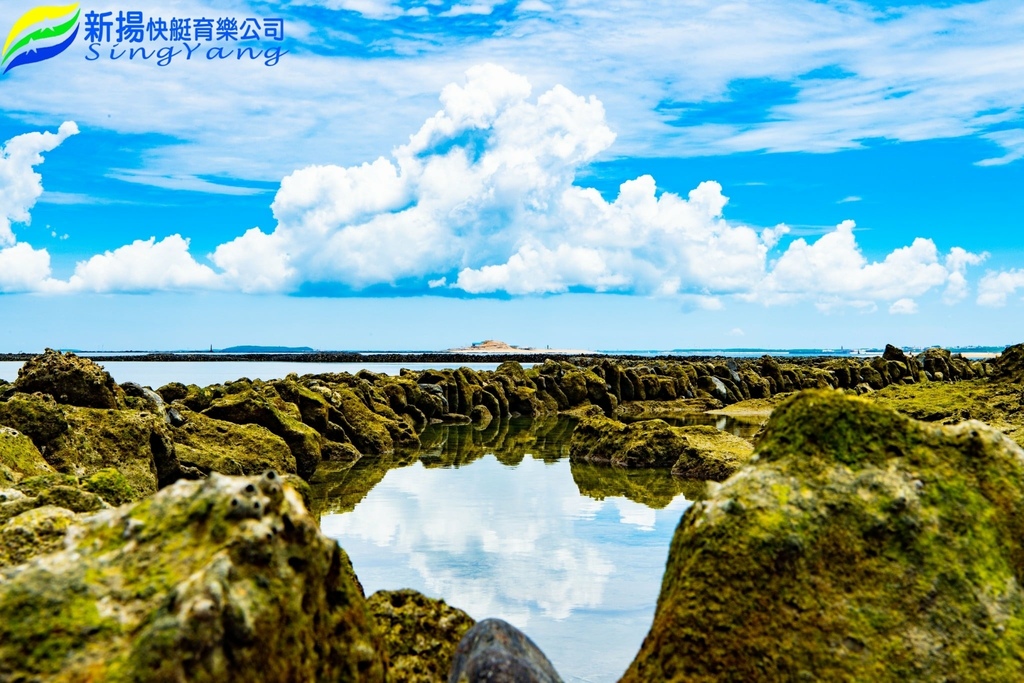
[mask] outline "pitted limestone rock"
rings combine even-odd
[[[0,570],[0,680],[88,680],[293,681],[297,680],[384,681],[386,654],[373,619],[336,543],[322,536],[298,494],[271,471],[261,477],[231,477],[214,474],[202,481],[181,481],[140,502],[82,517],[70,527],[58,550]]]

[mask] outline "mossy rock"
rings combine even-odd
[[[16,393],[0,404],[0,424],[13,428],[30,438],[41,453],[45,454],[50,444],[68,431],[69,427],[64,411],[50,395]]]
[[[59,472],[73,474],[86,479],[107,468],[116,468],[125,478],[136,499],[155,493],[158,487],[158,475],[152,443],[154,434],[161,435],[166,428],[160,416],[147,411],[113,410],[71,407],[63,408],[70,430],[52,445],[44,457]]]
[[[321,459],[322,436],[312,428],[302,423],[297,414],[299,408],[284,402],[270,389],[271,397],[252,388],[233,394],[229,394],[215,400],[203,413],[208,417],[238,424],[254,424],[264,427],[284,440],[295,459],[296,472],[307,480],[313,475]],[[291,405],[296,415],[289,414],[286,405]]]
[[[456,648],[464,634],[475,624],[474,620],[462,610],[447,605],[443,600],[433,599],[411,589],[389,591],[377,591],[366,600],[384,638],[389,658],[388,679],[390,683],[433,683],[446,680]]]
[[[297,406],[299,410],[299,415],[303,423],[322,433],[326,430],[328,422],[328,403],[324,396],[300,384],[292,378],[273,382],[273,386],[282,399]]]
[[[285,441],[265,427],[258,424],[238,424],[216,419],[182,408],[180,412],[185,421],[181,426],[170,431],[179,461],[184,465],[195,467],[204,472],[217,472],[234,475],[256,475],[272,469],[282,473],[296,473],[296,460]]]
[[[658,419],[640,421],[627,424],[606,417],[589,417],[581,420],[574,431],[570,442],[569,457],[574,461],[606,464],[621,467],[644,467],[669,468],[675,465],[687,442],[677,429]]]
[[[82,483],[83,489],[98,496],[111,506],[118,506],[138,499],[137,495],[123,474],[115,468],[103,468],[96,472]]]
[[[737,469],[748,461],[753,453],[753,446],[749,441],[720,430],[712,426],[687,426],[674,428],[682,435],[686,443],[671,471],[674,476],[703,481],[722,481],[732,475]]]
[[[183,399],[189,394],[189,387],[182,383],[178,382],[171,382],[156,389],[156,393],[161,396],[166,403],[169,403]]]
[[[282,683],[293,681],[384,681],[387,674],[385,648],[366,603],[346,571],[336,542],[323,536],[293,488],[281,486],[279,477],[237,478],[214,475],[201,482],[181,481],[140,502],[80,519],[65,537],[66,548],[0,571],[0,680],[232,681]]]
[[[770,419],[753,461],[685,513],[673,538],[653,625],[623,682],[743,680],[1016,680],[1020,676],[1024,637],[1024,451],[994,429],[976,421],[945,427],[916,422],[870,401],[833,391],[808,391],[782,404]]]
[[[338,420],[359,452],[366,455],[385,455],[394,451],[394,441],[384,418],[378,415],[365,404],[353,390],[343,386],[337,386],[332,396],[332,403],[343,419]]]
[[[36,556],[59,550],[63,545],[65,535],[69,527],[78,519],[72,511],[53,505],[46,505],[28,510],[0,524],[0,568],[23,563]]]
[[[53,468],[44,460],[36,447],[29,438],[12,428],[0,426],[0,488],[16,483],[25,477],[35,476],[53,472]]]
[[[81,358],[72,353],[63,353],[48,348],[44,354],[28,359],[19,370],[14,386],[17,391],[27,393],[39,392],[53,396],[58,403],[84,407],[113,409],[123,405],[123,394],[110,375],[100,366],[89,359]]]

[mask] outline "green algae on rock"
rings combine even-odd
[[[177,456],[182,465],[195,467],[206,473],[213,471],[235,475],[255,475],[271,469],[284,473],[296,473],[295,457],[283,439],[261,425],[255,424],[238,424],[212,418],[181,407],[180,413],[184,422],[178,427],[171,430]]]
[[[44,459],[30,439],[13,428],[0,426],[0,487],[11,485],[16,483],[26,476],[35,476],[50,473],[54,471]]]
[[[298,407],[281,399],[271,386],[260,386],[229,394],[215,400],[202,413],[208,417],[238,424],[254,424],[262,426],[283,439],[295,458],[297,474],[307,479],[312,476],[320,462],[323,438],[316,430],[302,422]]]
[[[1020,588],[1024,564],[1024,451],[997,431],[977,421],[946,427],[916,422],[867,400],[829,391],[803,392],[779,407],[768,424],[753,461],[685,513],[673,540],[653,625],[623,682],[743,680],[1019,680],[1024,649],[1024,595]]]
[[[81,358],[72,353],[62,353],[49,348],[44,353],[25,362],[19,370],[14,386],[15,391],[27,393],[39,392],[53,396],[58,403],[83,407],[112,409],[123,405],[124,399],[123,393],[109,374],[100,366],[88,359]]]
[[[214,475],[203,481],[181,481],[136,504],[105,510],[70,525],[61,550],[0,570],[0,680],[224,681],[283,682],[302,680],[385,681],[385,649],[364,599],[344,568],[338,544],[322,536],[295,491],[270,472],[262,477],[243,478]]]
[[[672,469],[673,475],[689,479],[704,481],[721,481],[730,476],[752,456],[754,448],[749,441],[706,425],[678,427],[686,443]]]
[[[159,415],[148,411],[95,409],[66,406],[62,408],[69,427],[67,432],[50,444],[44,457],[58,471],[87,478],[103,469],[114,467],[125,477],[136,499],[156,492],[160,485],[160,463],[154,462],[159,455],[161,459],[174,458],[173,453],[154,453],[154,438],[166,437],[167,427]],[[157,443],[156,447],[159,451],[164,444]]]
[[[445,680],[451,667],[455,650],[463,636],[476,622],[464,611],[410,589],[392,590],[381,590],[369,597],[367,602],[383,636],[389,658],[388,679],[390,683],[432,683]]]
[[[659,419],[624,423],[602,417],[589,417],[581,420],[573,433],[569,453],[570,459],[577,462],[585,462],[631,468],[672,468],[673,475],[696,480],[723,480],[729,476],[751,456],[753,446],[745,440],[709,426],[694,426],[674,427]]]
[[[13,428],[30,438],[44,456],[48,451],[50,444],[68,431],[69,427],[64,411],[50,395],[15,393],[4,401],[0,401],[0,424]]]
[[[622,467],[644,467],[669,468],[674,465],[686,443],[679,431],[660,419],[645,420],[626,424],[606,417],[589,417],[581,420],[573,433],[569,451],[570,460],[576,461],[605,464]]]

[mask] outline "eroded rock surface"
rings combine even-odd
[[[830,391],[803,392],[779,407],[770,419],[753,461],[685,513],[674,536],[652,628],[623,681],[804,680],[1016,680],[1020,675],[1024,636],[1024,451],[996,430],[976,421],[947,427],[916,422],[872,402]]]
[[[26,361],[19,371],[13,386],[16,391],[27,393],[39,392],[53,396],[58,402],[82,407],[114,409],[123,404],[123,393],[108,373],[91,360],[79,357],[72,353],[63,353],[48,348],[43,354]]]
[[[68,526],[58,550],[0,570],[0,680],[293,681],[384,681],[386,664],[384,647],[362,595],[346,570],[338,544],[322,536],[296,492],[271,472],[262,477],[228,477],[215,474],[203,481],[181,481],[140,502],[82,517]],[[21,525],[36,535],[59,535],[64,515],[40,510],[37,519],[23,519]]]
[[[388,679],[390,683],[432,683],[445,680],[450,670],[454,653],[462,637],[476,623],[468,614],[437,599],[430,598],[414,590],[404,589],[392,591],[379,591],[368,598],[368,604],[383,635],[389,658]]]
[[[728,477],[749,458],[753,451],[753,446],[745,440],[709,426],[694,426],[674,427],[659,419],[625,423],[602,417],[589,417],[581,420],[573,433],[569,451],[570,458],[575,462],[584,462],[630,468],[671,468],[674,475],[690,479],[719,481]]]

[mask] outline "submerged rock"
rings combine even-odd
[[[0,571],[0,680],[39,681],[45,680],[252,681],[384,681],[386,669],[384,647],[362,595],[346,570],[338,544],[322,535],[296,492],[272,472],[261,477],[241,478],[213,475],[205,481],[181,481],[134,505],[105,510],[71,524],[55,551]],[[61,513],[35,513],[43,519],[23,521],[36,534],[60,535]],[[46,530],[44,520],[49,518],[53,533]]]
[[[501,619],[486,619],[478,623],[465,634],[455,653],[448,683],[563,683],[561,679],[547,658],[530,638],[514,627]]]
[[[414,590],[404,589],[393,591],[379,591],[368,598],[368,604],[383,635],[389,658],[388,679],[390,683],[431,683],[444,680],[450,670],[454,653],[462,637],[476,622],[462,610],[447,605],[443,600],[429,598]]]
[[[653,624],[623,682],[739,680],[1017,680],[1020,675],[1024,638],[1024,450],[980,421],[945,427],[916,422],[870,401],[825,390],[801,393],[777,408],[761,438],[755,460],[686,512],[674,536]]]
[[[80,358],[74,354],[47,349],[44,354],[31,358],[19,370],[14,386],[15,391],[27,393],[38,392],[51,395],[59,403],[92,408],[116,409],[123,400],[123,393],[109,374],[100,366],[88,359]]]

